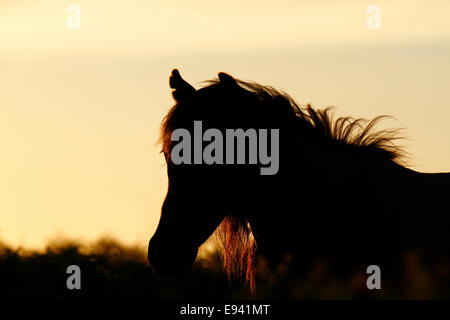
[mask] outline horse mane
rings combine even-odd
[[[338,147],[342,146],[367,155],[380,156],[386,160],[404,165],[406,152],[394,142],[404,137],[399,135],[400,129],[376,130],[376,126],[383,120],[390,117],[386,115],[378,116],[369,121],[363,118],[341,117],[334,119],[334,106],[319,110],[314,109],[310,104],[304,105],[297,104],[289,94],[269,86],[264,86],[254,82],[249,82],[235,79],[238,84],[252,94],[263,105],[272,105],[276,107],[279,104],[290,105],[290,110],[283,109],[286,117],[294,117],[299,127],[306,124],[313,133],[324,142]],[[251,227],[245,218],[233,215],[224,218],[216,232],[220,239],[224,250],[223,255],[223,266],[229,278],[241,280],[253,291],[255,287],[255,275],[254,266],[256,250],[256,242],[251,231]],[[172,131],[176,128],[182,117],[178,112],[178,102],[171,109],[162,121],[160,141],[162,145],[162,152],[169,154],[170,148]],[[220,85],[219,79],[204,81],[208,84],[202,88]]]
[[[216,234],[221,241],[223,249],[222,263],[229,280],[234,280],[240,282],[249,288],[252,293],[255,289],[255,272],[254,267],[257,243],[253,236],[250,225],[246,219],[242,217],[234,215],[226,216],[217,229]]]
[[[323,109],[314,109],[311,104],[299,105],[290,95],[271,86],[265,86],[254,82],[244,81],[237,79],[236,80],[240,85],[251,92],[263,103],[266,101],[273,100],[283,101],[291,106],[297,118],[311,127],[317,136],[321,137],[325,141],[337,145],[344,145],[354,149],[358,149],[360,153],[373,154],[377,154],[387,159],[403,165],[406,164],[406,158],[407,154],[402,147],[396,144],[396,141],[404,138],[401,134],[402,128],[394,129],[376,130],[377,125],[383,120],[392,118],[391,116],[385,115],[381,115],[369,120],[362,118],[354,118],[349,116],[341,117],[334,119],[334,107],[327,107]],[[210,83],[216,83],[216,81],[207,81]]]

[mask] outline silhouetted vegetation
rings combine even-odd
[[[126,247],[111,239],[104,238],[89,246],[85,246],[73,241],[61,241],[50,244],[43,252],[32,252],[20,249],[14,250],[0,243],[0,296],[7,297],[60,297],[64,298],[107,297],[141,297],[171,299],[190,298],[229,297],[234,296],[239,297],[241,293],[231,289],[225,276],[217,265],[212,266],[214,259],[198,259],[190,275],[180,279],[160,278],[154,274],[147,260],[145,250],[133,247]],[[66,270],[68,266],[75,264],[81,268],[82,290],[68,290],[66,284],[67,275]]]
[[[69,298],[117,297],[130,298],[134,297],[156,299],[261,299],[313,299],[388,298],[450,298],[449,282],[450,270],[447,265],[438,265],[427,271],[422,264],[419,255],[411,253],[405,255],[405,271],[401,280],[402,287],[391,286],[388,278],[383,278],[382,290],[368,290],[365,283],[368,276],[364,272],[352,274],[346,279],[336,278],[326,261],[318,261],[303,275],[294,274],[289,265],[290,257],[286,256],[282,263],[272,268],[260,257],[257,265],[257,283],[254,296],[234,282],[230,284],[220,264],[220,252],[203,253],[197,260],[188,276],[181,278],[160,278],[154,274],[147,260],[145,250],[135,247],[127,247],[110,238],[104,238],[88,246],[68,240],[51,243],[43,252],[14,249],[0,243],[0,297],[17,298],[45,298],[50,297]],[[66,286],[67,267],[73,264],[80,266],[82,274],[82,290],[68,290]]]

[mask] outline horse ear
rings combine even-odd
[[[178,70],[177,69],[173,69],[171,75],[169,79],[169,84],[172,89],[174,89],[172,92],[173,98],[177,101],[179,101],[193,95],[196,91],[191,85],[182,78]]]
[[[231,86],[238,86],[238,85],[235,79],[230,75],[226,73],[222,72],[221,71],[218,75],[220,82],[222,85]]]

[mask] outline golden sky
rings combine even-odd
[[[0,0],[0,239],[16,246],[38,247],[58,235],[90,240],[104,234],[112,234],[124,242],[145,245],[156,227],[167,185],[163,158],[156,144],[160,121],[172,103],[168,81],[170,70],[177,66],[185,78],[196,86],[224,71],[240,78],[272,85],[289,93],[300,103],[311,102],[315,107],[336,106],[339,115],[371,117],[381,114],[391,114],[399,120],[389,122],[387,126],[406,127],[412,168],[423,171],[450,171],[450,89],[450,2],[446,0],[373,1],[291,0],[226,1],[200,0],[183,1],[105,0]],[[368,30],[366,8],[374,3],[381,8],[381,30]],[[81,8],[81,25],[79,31],[66,28],[67,7],[74,4]]]

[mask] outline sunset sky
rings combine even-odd
[[[156,227],[167,186],[164,157],[159,153],[157,142],[160,122],[172,104],[168,79],[171,69],[177,66],[184,78],[196,86],[224,71],[242,79],[272,85],[289,93],[300,103],[311,103],[316,107],[336,106],[338,115],[370,118],[380,114],[389,114],[398,119],[385,122],[387,127],[405,127],[408,140],[404,141],[412,169],[429,172],[450,171],[450,0],[370,1],[356,0],[338,1],[326,0],[230,1],[200,0],[183,1],[105,0],[0,0],[0,240],[15,246],[40,247],[50,240],[62,236],[91,241],[102,235],[112,235],[124,242],[145,246]],[[71,31],[66,27],[67,7],[74,4],[81,8],[81,29]],[[381,30],[369,30],[366,25],[368,5],[377,4],[381,10]]]

